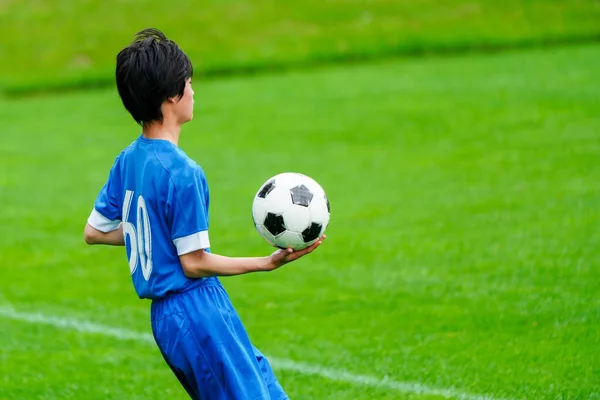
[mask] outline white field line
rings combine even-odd
[[[345,370],[333,369],[311,364],[299,362],[287,359],[268,357],[274,368],[296,372],[305,375],[312,375],[334,381],[360,386],[373,387],[406,394],[429,395],[452,399],[467,400],[507,400],[494,397],[466,393],[454,388],[436,388],[413,382],[402,382],[393,380],[387,377],[382,378],[366,375],[352,373]],[[142,342],[155,345],[153,337],[150,333],[138,332],[94,323],[89,321],[66,318],[38,313],[20,312],[9,306],[0,306],[0,318],[8,319],[30,323],[48,325],[58,328],[80,332],[86,334],[95,334],[114,338],[120,340]]]

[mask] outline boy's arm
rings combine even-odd
[[[252,257],[248,258],[234,257],[228,257],[210,253],[203,250],[199,250],[186,254],[180,256],[181,264],[185,275],[189,278],[202,278],[212,276],[228,276],[245,274],[250,272],[269,271],[276,269],[305,255],[310,253],[316,249],[326,237],[322,236],[319,240],[309,247],[305,249],[297,251],[293,251],[292,249],[278,250],[268,257]]]
[[[84,230],[84,234],[85,242],[91,245],[96,244],[100,244],[120,246],[124,246],[124,237],[121,223],[117,229],[107,232],[103,232],[94,228],[88,222]]]
[[[121,224],[122,217],[121,212],[121,207],[118,200],[120,196],[118,188],[121,180],[119,164],[121,155],[117,156],[113,165],[110,170],[108,178],[95,199],[94,206],[88,218],[84,231],[84,238],[86,243],[93,244],[124,245],[124,239]]]
[[[319,246],[324,237],[320,238],[316,243],[305,249],[297,251],[288,250],[278,250],[268,257],[235,258],[222,256],[208,252],[204,250],[210,248],[208,229],[208,195],[204,173],[198,169],[193,171],[193,179],[186,175],[171,177],[167,188],[166,197],[167,208],[165,212],[169,217],[170,236],[176,248],[184,274],[189,278],[202,278],[212,276],[227,276],[245,274],[251,272],[274,270],[311,252]]]

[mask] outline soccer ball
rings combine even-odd
[[[282,173],[271,178],[264,183],[255,195],[252,207],[252,215],[257,231],[267,242],[276,247],[284,249],[289,248],[299,250],[307,247],[316,242],[326,230],[330,219],[330,205],[325,193],[321,186],[315,181],[309,177],[298,173]]]

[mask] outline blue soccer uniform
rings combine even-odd
[[[192,398],[205,400],[266,399],[276,400],[287,399],[267,360],[252,344],[228,296],[217,277],[192,279],[185,276],[178,256],[202,249],[210,251],[208,215],[209,193],[204,171],[178,147],[169,141],[140,137],[116,157],[108,179],[96,199],[88,224],[102,232],[110,232],[122,226],[133,284],[139,298],[152,300],[151,311],[152,328],[155,340],[165,360]]]

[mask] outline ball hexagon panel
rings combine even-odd
[[[266,216],[266,202],[265,198],[255,197],[252,207],[252,214],[253,220],[255,224],[262,224]]]
[[[328,210],[327,203],[324,197],[316,197],[311,203],[308,207],[311,215],[311,221],[323,224],[327,224],[329,221],[330,215]]]
[[[284,232],[286,228],[283,216],[279,214],[275,214],[270,212],[268,212],[266,216],[262,225],[266,228],[266,230],[274,236],[276,236]]]
[[[306,244],[304,242],[300,233],[287,230],[275,238],[275,243],[277,247],[284,248],[291,248],[295,250],[298,250],[306,247]]]
[[[293,204],[301,206],[308,207],[313,197],[313,193],[305,185],[301,184],[290,189],[292,200]]]
[[[275,182],[276,186],[284,188],[290,189],[301,184],[304,180],[304,175],[296,173],[286,172],[288,173],[282,173],[274,177]]]
[[[291,206],[292,202],[291,194],[289,189],[275,185],[275,186],[266,197],[266,209],[270,212],[276,214],[281,214],[287,209]]]
[[[295,205],[291,205],[283,214],[284,222],[287,229],[294,232],[299,233],[303,232],[307,228],[311,221],[311,215],[309,210],[307,207]]]

